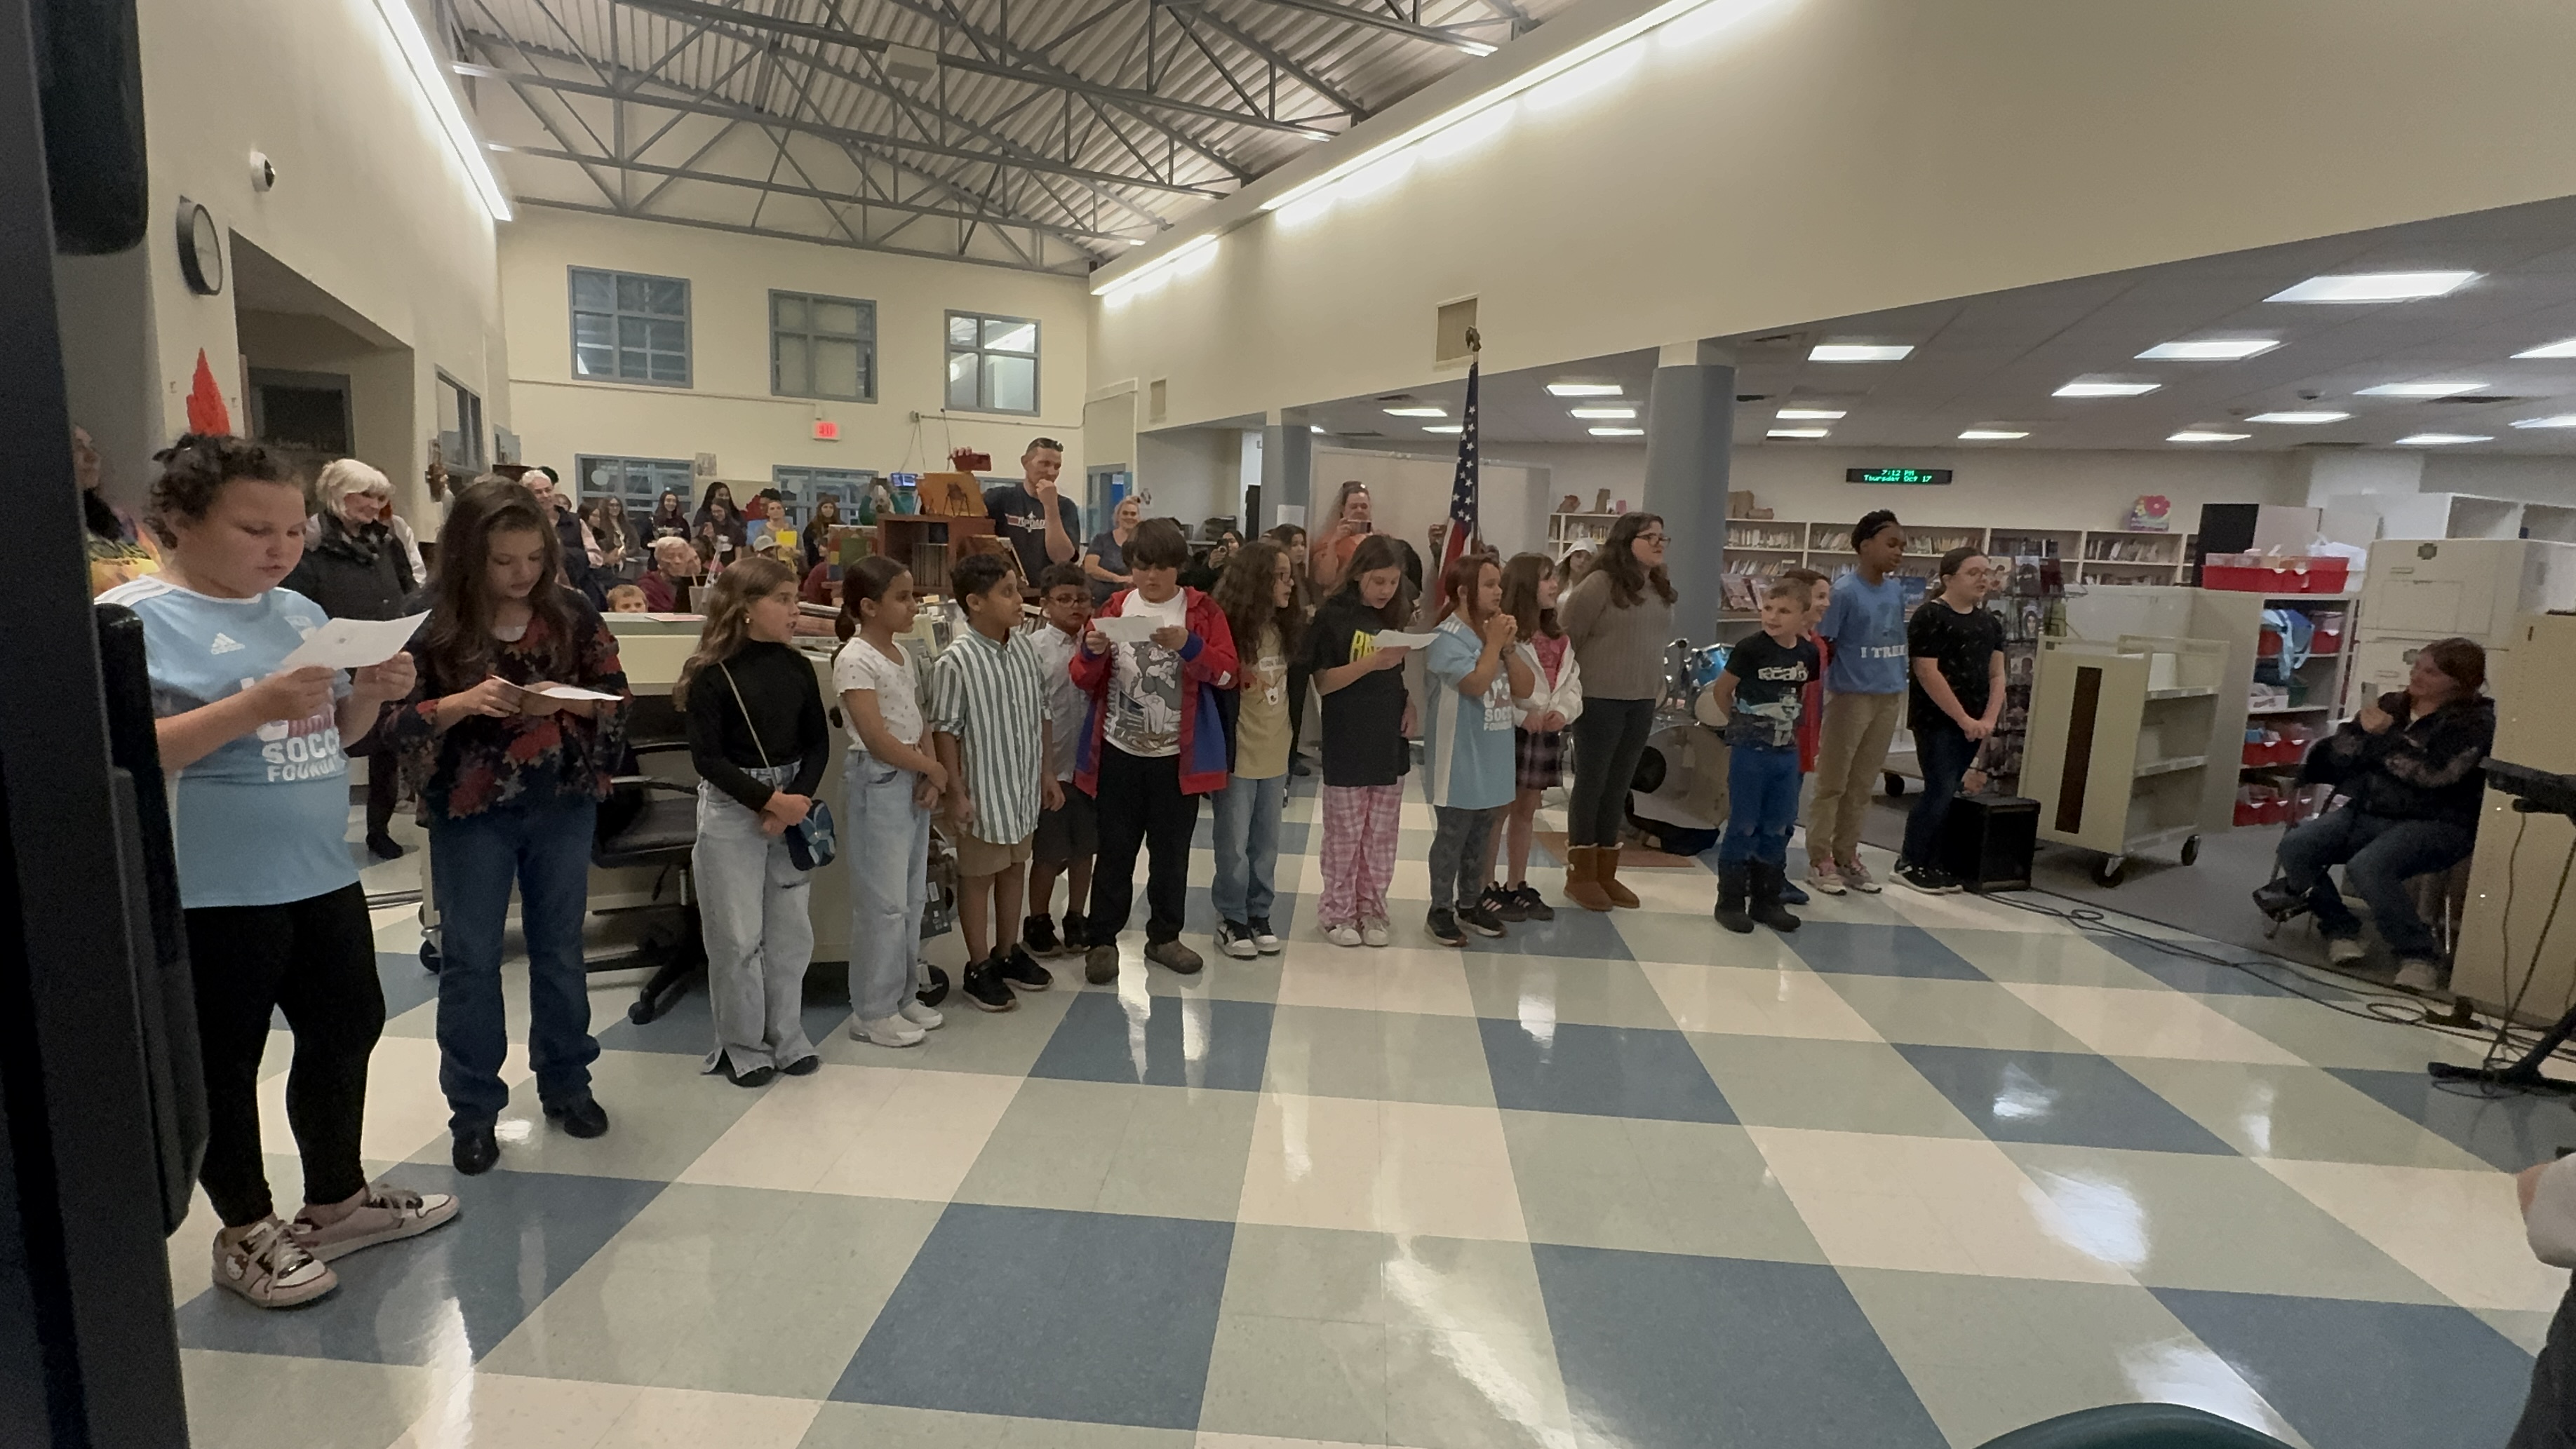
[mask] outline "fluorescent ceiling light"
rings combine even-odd
[[[2167,441],[2178,443],[2210,443],[2240,441],[2250,438],[2251,434],[2193,429],[2180,431],[2168,436]]]
[[[1828,421],[1839,420],[1847,416],[1846,410],[1796,407],[1778,409],[1774,416],[1780,421]]]
[[[465,115],[418,20],[406,0],[375,0],[375,7],[422,96],[464,168],[471,183],[494,222],[510,221],[513,215],[509,201]]]
[[[1455,435],[1463,433],[1463,425],[1446,425],[1444,426],[1426,426],[1423,430],[1427,434]]]
[[[1633,420],[1638,416],[1635,407],[1576,407],[1569,410],[1571,416],[1578,419],[1621,420]]]
[[[2252,357],[2281,346],[2279,339],[2264,338],[2175,341],[2156,345],[2134,355],[2140,360],[2177,361],[2233,361]]]
[[[1433,406],[1431,407],[1391,407],[1383,410],[1388,416],[1422,418],[1440,418],[1446,416],[1445,408]]]
[[[1094,286],[1091,295],[1105,297],[1122,295],[1140,288],[1150,282],[1157,283],[1170,277],[1186,264],[1192,267],[1212,258],[1219,239],[1216,233],[1208,233],[1192,239],[1135,270]]]
[[[2571,338],[2536,347],[2512,355],[2517,359],[2559,359],[2576,357],[2576,338]]]
[[[1622,385],[1606,383],[1568,383],[1549,383],[1545,389],[1552,395],[1558,397],[1617,397],[1622,395]]]
[[[2437,398],[2476,392],[2488,386],[2485,382],[2467,381],[2427,381],[2421,382],[2385,384],[2357,390],[2356,396],[2369,396],[2419,398]]]
[[[1776,428],[1768,430],[1766,436],[1773,438],[1804,439],[1819,439],[1829,436],[1830,429],[1820,428]]]
[[[2351,416],[2348,412],[2332,411],[2305,411],[2293,410],[2260,413],[2249,417],[2246,421],[2254,423],[2292,425],[2323,425],[2346,420]]]
[[[2160,384],[2077,380],[2061,386],[2053,395],[2060,397],[2075,398],[2126,397],[2142,395],[2159,389]]]
[[[2028,431],[1999,430],[1995,429],[1972,429],[1963,431],[1956,436],[1963,441],[2002,441],[2023,439],[2029,436]]]
[[[2477,443],[2494,440],[2489,435],[2469,435],[2434,432],[2412,434],[2397,440],[2399,446],[2441,446]]]
[[[1631,437],[1644,435],[1644,430],[1639,428],[1610,426],[1601,426],[1588,429],[1590,435],[1600,437]]]
[[[1908,356],[1913,349],[1912,345],[1828,344],[1812,346],[1808,361],[1824,363],[1861,363],[1898,361]]]
[[[2480,275],[2469,271],[2427,271],[2333,275],[2313,277],[2264,299],[2270,302],[2301,303],[2383,303],[2444,296]]]
[[[1327,429],[1319,425],[1310,425],[1310,432],[1315,435],[1323,435],[1327,434]]]
[[[2543,429],[2576,428],[2576,414],[2563,414],[2513,421],[2510,426],[2519,429]]]

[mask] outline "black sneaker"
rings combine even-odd
[[[1477,903],[1477,909],[1506,922],[1517,922],[1525,919],[1525,911],[1520,896],[1497,883],[1488,883]]]
[[[1247,923],[1258,953],[1263,955],[1278,954],[1283,950],[1283,944],[1266,917],[1253,917]]]
[[[1426,929],[1435,941],[1445,946],[1460,947],[1465,944],[1465,936],[1460,927],[1456,913],[1446,908],[1432,908],[1426,916]]]
[[[1222,921],[1214,934],[1215,944],[1224,955],[1236,959],[1250,959],[1258,955],[1258,947],[1248,925],[1230,921]]]
[[[997,957],[999,969],[1004,979],[1014,988],[1024,991],[1045,991],[1052,985],[1052,973],[1036,962],[1025,948],[1015,945],[1007,956]]]
[[[1006,1012],[1016,1008],[1016,997],[1004,975],[1002,961],[997,955],[965,968],[961,987],[963,994],[977,1007],[989,1012]]]
[[[1958,881],[1937,866],[1900,864],[1895,872],[1898,879],[1911,889],[1928,894],[1958,893],[1962,888]]]
[[[1085,949],[1085,980],[1090,985],[1105,985],[1116,980],[1119,970],[1119,951],[1114,941],[1096,942]]]
[[[1063,918],[1062,937],[1062,946],[1064,954],[1080,954],[1088,950],[1090,944],[1088,927],[1084,917],[1069,910]]]
[[[1051,916],[1039,914],[1026,917],[1024,921],[1022,943],[1030,954],[1037,957],[1053,957],[1063,949],[1058,940]]]
[[[1554,910],[1534,887],[1524,883],[1511,891],[1522,914],[1520,919],[1531,921],[1552,921],[1555,917]]]
[[[1455,914],[1457,922],[1469,930],[1487,937],[1499,937],[1505,935],[1505,924],[1499,916],[1487,910],[1481,902],[1477,906],[1459,908]]]

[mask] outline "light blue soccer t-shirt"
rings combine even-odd
[[[1453,614],[1435,630],[1425,664],[1429,687],[1424,723],[1425,786],[1431,805],[1484,810],[1510,803],[1516,790],[1515,731],[1519,716],[1511,701],[1507,667],[1500,667],[1480,698],[1470,698],[1460,693],[1458,683],[1476,669],[1483,642],[1463,619]]]
[[[277,905],[324,895],[357,882],[358,872],[345,842],[350,808],[349,768],[332,707],[300,720],[267,722],[174,774],[171,805],[181,895],[184,908]],[[221,701],[275,673],[284,658],[329,617],[316,603],[293,591],[277,587],[253,599],[220,599],[195,593],[155,576],[110,589],[99,601],[127,606],[143,620],[155,714],[166,718]],[[344,675],[333,693],[344,699],[351,689]]]
[[[1868,694],[1902,694],[1908,687],[1905,592],[1902,579],[1893,573],[1871,586],[1856,569],[1834,579],[1828,611],[1816,632],[1833,644],[1824,682],[1833,693]]]

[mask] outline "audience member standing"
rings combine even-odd
[[[422,583],[384,518],[392,490],[385,476],[365,463],[345,458],[326,464],[319,475],[320,510],[306,523],[306,552],[284,585],[315,601],[329,617],[379,621],[402,617],[402,605]],[[365,819],[367,847],[380,859],[397,859],[405,850],[388,832],[398,797],[399,769],[373,731],[371,727],[350,737],[349,752],[370,758]]]
[[[1323,885],[1317,920],[1327,940],[1340,947],[1385,947],[1391,941],[1385,896],[1392,875],[1414,712],[1403,678],[1407,648],[1376,646],[1377,634],[1402,628],[1402,563],[1392,539],[1366,539],[1352,553],[1338,589],[1326,599],[1309,628],[1305,658],[1322,699],[1320,751],[1323,771],[1321,864]]]
[[[1341,484],[1327,518],[1313,539],[1308,568],[1319,592],[1328,595],[1337,592],[1348,571],[1349,564],[1361,542],[1374,533],[1371,496],[1365,484],[1355,479]]]
[[[522,481],[544,507],[558,541],[560,579],[565,585],[588,600],[595,611],[605,607],[605,584],[595,573],[603,557],[589,527],[574,506],[572,498],[560,491],[559,481],[551,468],[533,466],[523,474]]]
[[[222,1223],[212,1251],[212,1282],[263,1308],[305,1303],[337,1286],[327,1259],[432,1229],[457,1214],[455,1198],[367,1182],[360,1153],[370,1055],[383,1028],[384,1006],[366,902],[344,844],[348,794],[344,744],[373,730],[383,705],[410,692],[413,665],[403,653],[347,677],[333,668],[279,669],[324,614],[310,599],[284,586],[302,551],[303,493],[282,462],[260,445],[238,438],[189,434],[164,454],[152,504],[171,545],[161,573],[111,589],[101,601],[131,608],[143,621],[161,761],[171,778],[171,813],[206,1095],[208,1137],[199,1176]],[[287,1083],[289,1127],[301,1155],[305,1205],[291,1224],[277,1220],[264,1165],[258,1098],[261,1061],[278,1012],[294,1038]]]
[[[1912,677],[1907,721],[1915,741],[1924,787],[1908,818],[1896,875],[1910,888],[1931,893],[1957,892],[1961,884],[1937,863],[1939,840],[1949,807],[1974,762],[1979,743],[1993,734],[2006,698],[2002,622],[1981,607],[1991,581],[1986,558],[1974,548],[1962,547],[1945,553],[1939,567],[1940,593],[1914,611],[1906,631]]]
[[[807,574],[830,561],[829,548],[831,529],[842,525],[838,499],[826,496],[818,500],[805,527],[799,531],[800,574]]]
[[[1287,665],[1302,643],[1303,615],[1296,602],[1293,571],[1286,551],[1266,537],[1244,547],[1231,561],[1215,593],[1238,649],[1238,688],[1227,784],[1214,798],[1215,872],[1210,894],[1219,919],[1215,942],[1226,955],[1240,959],[1284,949],[1272,924],[1279,825],[1284,808],[1291,740]]]
[[[1665,650],[1672,633],[1672,606],[1676,595],[1665,569],[1666,533],[1660,516],[1631,512],[1616,520],[1592,565],[1559,604],[1559,616],[1581,667],[1585,704],[1574,726],[1575,769],[1568,807],[1567,896],[1594,912],[1639,905],[1638,898],[1616,879],[1628,795],[1665,683]]]
[[[1042,436],[1033,440],[1022,456],[1023,482],[991,488],[983,495],[988,514],[1002,537],[1015,549],[1023,578],[1035,580],[1050,563],[1073,563],[1079,555],[1080,515],[1072,500],[1061,497],[1057,483],[1063,460],[1061,442]]]
[[[1851,532],[1857,567],[1835,580],[1827,613],[1815,631],[1830,655],[1825,672],[1827,695],[1816,766],[1816,786],[1807,838],[1811,887],[1822,894],[1840,894],[1849,889],[1872,894],[1881,888],[1857,855],[1860,831],[1874,782],[1881,772],[1907,696],[1906,600],[1902,579],[1894,575],[1907,547],[1904,533],[1893,512],[1878,510],[1864,516]]]
[[[947,772],[930,753],[913,658],[900,637],[912,630],[917,610],[910,572],[889,558],[871,555],[850,568],[843,579],[841,624],[844,642],[834,661],[834,686],[842,704],[852,746],[844,764],[853,911],[849,971],[853,1016],[848,1032],[854,1039],[892,1048],[915,1046],[944,1021],[941,1014],[915,994],[921,919],[926,903],[931,807],[946,789]]]
[[[1106,602],[1112,592],[1133,585],[1127,570],[1125,549],[1141,516],[1141,504],[1133,494],[1119,500],[1113,511],[1112,527],[1092,538],[1082,561],[1082,567],[1089,580],[1095,606]]]
[[[427,823],[442,949],[437,1030],[456,1169],[470,1175],[488,1170],[498,1158],[495,1124],[510,1095],[500,1075],[508,1043],[500,971],[512,886],[518,887],[529,974],[529,1057],[544,1113],[575,1137],[597,1137],[610,1127],[589,1080],[598,1045],[590,1033],[582,940],[595,813],[623,756],[627,692],[615,640],[587,600],[559,584],[560,537],[544,503],[529,489],[503,481],[479,481],[458,496],[441,532],[430,619],[410,647],[420,676],[410,701],[389,723]],[[542,691],[548,684],[607,694],[608,700],[562,698]]]
[[[798,866],[786,833],[804,825],[830,757],[830,731],[812,663],[791,644],[798,616],[797,577],[789,564],[761,558],[738,565],[715,587],[698,647],[673,686],[673,704],[685,713],[691,756],[700,777],[693,868],[703,927],[716,1042],[702,1069],[722,1072],[738,1087],[761,1087],[778,1072],[806,1076],[820,1061],[802,1025],[803,984],[814,946],[809,871]]]
[[[693,535],[708,544],[712,557],[710,575],[731,563],[734,556],[747,542],[746,524],[734,502],[728,486],[720,481],[709,484],[693,520]]]

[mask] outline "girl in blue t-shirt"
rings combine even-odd
[[[1512,701],[1531,692],[1534,677],[1516,650],[1517,619],[1501,608],[1501,569],[1491,554],[1466,553],[1443,572],[1441,610],[1425,660],[1429,697],[1424,730],[1426,795],[1434,810],[1436,828],[1429,859],[1431,900],[1425,928],[1441,945],[1462,946],[1466,930],[1494,938],[1505,934],[1504,922],[1480,900],[1491,833],[1515,795],[1515,733],[1519,717]]]
[[[372,732],[385,705],[410,691],[414,670],[404,653],[345,677],[337,668],[279,666],[327,616],[305,596],[279,586],[304,551],[303,491],[281,459],[247,439],[190,434],[164,453],[152,505],[170,547],[160,573],[109,590],[99,602],[128,607],[143,621],[161,764],[173,777],[172,824],[190,954],[209,1128],[200,1179],[223,1224],[213,1244],[212,1282],[264,1308],[300,1305],[337,1286],[327,1259],[432,1229],[456,1216],[456,1199],[368,1182],[359,1159],[368,1066],[385,1014],[366,902],[346,841],[349,795],[346,747]],[[302,1157],[305,1205],[290,1224],[276,1217],[262,1158],[257,1086],[273,1013],[282,1011],[295,1044],[287,1085],[291,1129]]]

